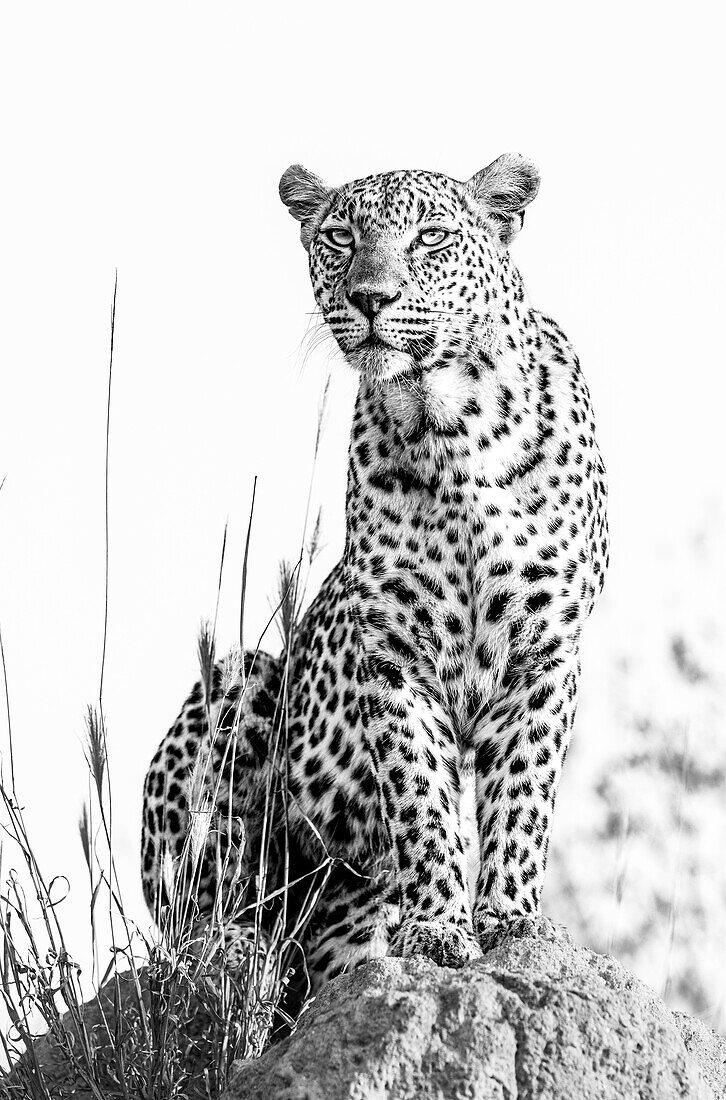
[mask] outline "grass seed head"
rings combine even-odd
[[[99,804],[103,805],[103,782],[107,760],[105,721],[102,713],[94,707],[88,705],[85,721],[86,729],[86,757],[96,788]]]
[[[206,708],[211,709],[212,701],[212,693],[214,673],[216,644],[213,630],[210,622],[206,620],[201,623],[198,640],[198,654]]]
[[[236,686],[243,680],[244,666],[244,659],[243,652],[237,642],[230,650],[223,659],[221,684],[223,696],[229,695]]]
[[[90,823],[89,820],[88,807],[86,802],[84,802],[78,825],[80,837],[86,863],[90,871],[92,870],[91,853]]]

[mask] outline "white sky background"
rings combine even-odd
[[[523,4],[516,5],[379,3],[361,5],[314,3],[285,6],[194,3],[4,5],[0,17],[0,479],[0,617],[7,658],[19,789],[46,872],[67,874],[74,890],[66,906],[77,956],[85,958],[86,882],[76,824],[86,784],[81,742],[85,705],[97,696],[103,620],[104,556],[104,438],[110,310],[115,267],[119,276],[111,433],[109,637],[105,684],[119,860],[125,897],[133,914],[146,921],[138,880],[140,791],[147,764],[196,677],[196,634],[200,618],[213,612],[223,527],[229,516],[228,551],[219,622],[220,647],[235,641],[242,548],[253,475],[259,475],[247,605],[248,640],[256,638],[267,618],[280,557],[298,557],[319,403],[328,368],[334,380],[313,495],[313,515],[322,504],[325,549],[311,582],[314,589],[341,552],[348,427],[355,381],[328,344],[306,357],[305,334],[313,301],[296,226],[278,200],[277,181],[287,165],[298,160],[333,184],[390,168],[426,167],[464,179],[506,150],[522,151],[539,163],[543,184],[513,250],[534,303],[561,323],[581,357],[591,387],[610,479],[614,557],[606,598],[590,625],[588,643],[595,655],[620,638],[654,644],[647,622],[664,623],[724,597],[688,567],[672,569],[698,532],[715,537],[723,516],[723,369],[724,245],[721,44],[710,6],[635,5]],[[607,687],[597,660],[585,665],[585,712]]]

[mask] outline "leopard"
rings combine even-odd
[[[188,776],[215,723],[233,731],[235,766],[218,791],[222,816],[239,822],[251,869],[264,832],[262,809],[283,693],[285,697],[284,765],[289,798],[285,824],[304,867],[314,864],[322,848],[335,862],[305,933],[304,952],[314,988],[373,957],[425,955],[441,966],[463,966],[481,957],[508,927],[538,918],[558,784],[573,730],[579,687],[581,630],[602,590],[608,565],[607,481],[596,437],[591,398],[576,353],[558,324],[532,306],[510,251],[541,181],[535,165],[521,154],[504,154],[464,182],[429,170],[392,170],[334,187],[298,164],[282,175],[279,196],[299,226],[317,311],[359,381],[349,445],[344,550],[280,656],[248,650],[230,674],[229,663],[216,662],[209,684],[197,683],[151,763],[144,789],[142,876],[147,904],[158,911],[165,851],[178,857],[190,827]],[[218,888],[219,863],[210,847],[199,877],[200,905],[211,907]]]

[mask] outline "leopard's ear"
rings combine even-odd
[[[284,172],[279,185],[280,198],[294,218],[301,223],[301,240],[305,248],[309,249],[317,217],[327,204],[332,191],[321,179],[300,165],[293,165]]]
[[[519,154],[509,153],[501,156],[471,178],[466,185],[475,200],[483,209],[484,216],[496,232],[502,245],[507,246],[521,227],[524,217],[524,209],[535,197],[539,188],[540,179],[538,171],[532,162]]]

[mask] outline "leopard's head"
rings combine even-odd
[[[452,358],[472,344],[485,348],[495,337],[500,312],[496,292],[509,244],[523,222],[524,209],[537,193],[540,178],[532,163],[517,154],[506,154],[463,183],[439,173],[420,171],[394,171],[333,188],[299,165],[288,168],[280,182],[280,196],[292,215],[301,223],[301,240],[309,255],[310,274],[317,304],[348,362],[371,378],[385,379],[418,372]]]

